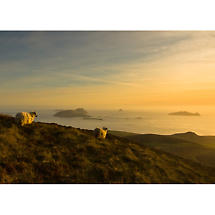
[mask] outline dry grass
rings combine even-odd
[[[14,118],[9,116],[0,115],[0,183],[211,183],[215,182],[215,170],[202,166],[197,163],[177,157],[161,151],[148,148],[119,137],[109,134],[105,140],[99,140],[94,137],[93,131],[74,128],[45,123],[35,123],[21,127],[16,124]]]
[[[190,133],[183,133],[185,134],[170,135],[166,135],[144,134],[132,135],[124,136],[131,141],[134,141],[139,144],[143,146],[150,147],[167,152],[186,159],[192,160],[201,164],[215,168],[215,137],[211,136],[212,137],[193,135],[188,134]],[[115,130],[116,135],[118,135],[116,131]]]

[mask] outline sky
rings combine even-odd
[[[88,108],[139,108],[149,106],[163,106],[174,105],[178,106],[195,105],[215,105],[215,32],[207,32],[165,31],[113,32],[109,31],[105,32],[71,32],[6,32],[0,31],[0,106],[29,106],[42,107],[65,108],[83,107]]]

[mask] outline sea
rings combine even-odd
[[[201,116],[184,116],[168,115],[169,112],[182,111],[182,110],[172,108],[166,109],[156,109],[120,110],[116,109],[110,110],[87,110],[89,115],[94,119],[85,119],[80,117],[70,118],[63,118],[55,117],[54,114],[59,110],[51,109],[45,109],[37,110],[39,116],[34,120],[37,122],[55,123],[66,126],[70,126],[78,128],[89,129],[94,129],[97,127],[106,127],[110,130],[124,131],[129,132],[145,134],[147,133],[160,134],[168,134],[181,133],[191,131],[197,134],[202,135],[215,135],[215,107],[206,108],[195,108],[191,109],[191,112],[199,112]],[[0,108],[0,113],[9,114],[13,116],[21,110],[15,109],[4,109]],[[201,112],[198,110],[201,109]]]

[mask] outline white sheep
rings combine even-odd
[[[16,116],[16,122],[20,124],[22,125],[20,126],[24,126],[26,124],[31,124],[34,120],[36,116],[37,118],[37,113],[35,112],[28,112],[30,113],[26,112],[19,112],[21,113],[17,113]]]
[[[97,137],[99,139],[105,139],[107,134],[108,129],[104,127],[102,128],[104,129],[100,128],[95,128],[94,133],[95,133],[95,137]]]

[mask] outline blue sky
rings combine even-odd
[[[163,36],[159,37],[156,33],[130,32],[0,32],[0,44],[1,50],[0,54],[1,72],[1,82],[7,81],[9,85],[11,81],[24,78],[42,78],[47,75],[56,76],[56,81],[51,78],[50,83],[47,79],[43,87],[50,86],[56,87],[70,85],[95,84],[96,81],[83,79],[78,81],[75,79],[65,80],[63,75],[66,74],[102,78],[106,79],[113,74],[119,72],[113,67],[131,62],[147,62],[157,58],[165,52],[165,48],[187,37],[183,35],[177,35],[170,38]],[[36,87],[37,80],[34,85],[28,87]],[[42,80],[37,84],[42,85]],[[21,83],[19,87],[23,87]],[[153,36],[153,41],[150,40]],[[62,73],[62,78],[60,78]]]
[[[177,68],[174,73],[174,65],[178,65],[179,69],[183,63],[190,67],[190,62],[200,62],[200,59],[204,63],[211,60],[211,54],[206,56],[204,54],[211,50],[210,48],[214,41],[214,36],[213,32],[0,32],[0,88],[2,95],[6,95],[4,104],[13,104],[12,99],[22,94],[28,96],[34,96],[35,100],[26,100],[20,98],[23,103],[39,103],[35,97],[38,97],[51,95],[53,98],[53,92],[63,93],[62,97],[67,94],[66,89],[74,89],[80,94],[80,89],[84,89],[88,92],[94,89],[94,96],[96,89],[108,89],[124,90],[124,87],[138,87],[145,86],[154,89],[153,84],[162,83],[172,76],[174,81],[177,74]],[[179,75],[182,80],[185,75]],[[54,103],[50,101],[50,106]],[[46,105],[49,105],[48,99]],[[18,102],[14,100],[14,104]],[[191,70],[190,75],[193,74]]]

